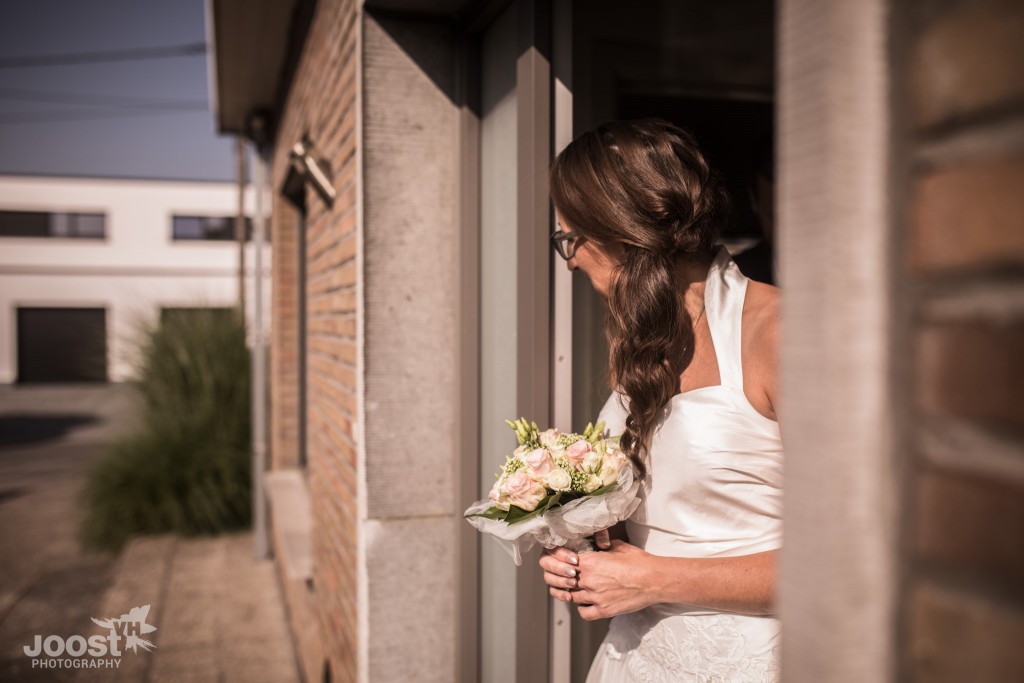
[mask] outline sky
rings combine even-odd
[[[208,58],[205,52],[187,55],[184,46],[206,43],[204,0],[0,0],[0,174],[230,181],[234,179],[232,138],[216,134],[208,83]],[[171,57],[141,59],[152,48],[178,48]],[[112,53],[121,61],[96,61],[98,53]],[[40,57],[63,63],[39,65]]]

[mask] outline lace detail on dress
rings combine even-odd
[[[741,627],[748,617],[728,614],[671,617],[673,624],[664,619],[653,621],[641,612],[614,618],[604,645],[604,655],[609,661],[604,664],[625,669],[614,680],[627,680],[642,683],[776,683],[779,674],[778,645],[765,648],[749,642]]]

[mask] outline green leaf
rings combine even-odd
[[[496,507],[492,507],[482,513],[473,514],[464,516],[465,518],[480,517],[495,520],[504,520],[507,513],[504,511]]]
[[[558,505],[563,492],[557,492],[542,500],[533,511],[526,511],[516,506],[510,506],[509,514],[506,518],[507,523],[512,524],[522,522],[537,516]]]

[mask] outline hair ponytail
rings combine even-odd
[[[645,457],[661,410],[677,392],[679,377],[693,357],[694,331],[676,284],[675,267],[680,258],[709,260],[718,234],[717,212],[724,198],[694,140],[688,133],[662,120],[612,122],[577,138],[559,154],[552,167],[550,181],[552,198],[559,212],[573,229],[600,247],[621,247],[623,255],[613,275],[608,295],[606,330],[610,347],[610,378],[612,387],[629,397],[628,414],[621,444],[643,478],[646,472]]]
[[[672,258],[639,247],[629,249],[610,290],[608,299],[609,313],[605,327],[610,343],[611,383],[630,399],[626,428],[620,444],[636,466],[642,478],[647,470],[642,456],[648,443],[660,410],[677,391],[679,373],[678,360],[671,357],[671,350],[692,345],[692,331],[683,322],[685,314],[675,287]]]

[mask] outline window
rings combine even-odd
[[[0,237],[62,238],[104,239],[106,218],[104,214],[30,211],[0,211]]]
[[[230,241],[235,239],[235,216],[179,216],[173,216],[172,236],[175,241],[197,240],[208,241]],[[252,238],[252,220],[247,216],[245,220],[247,241]]]

